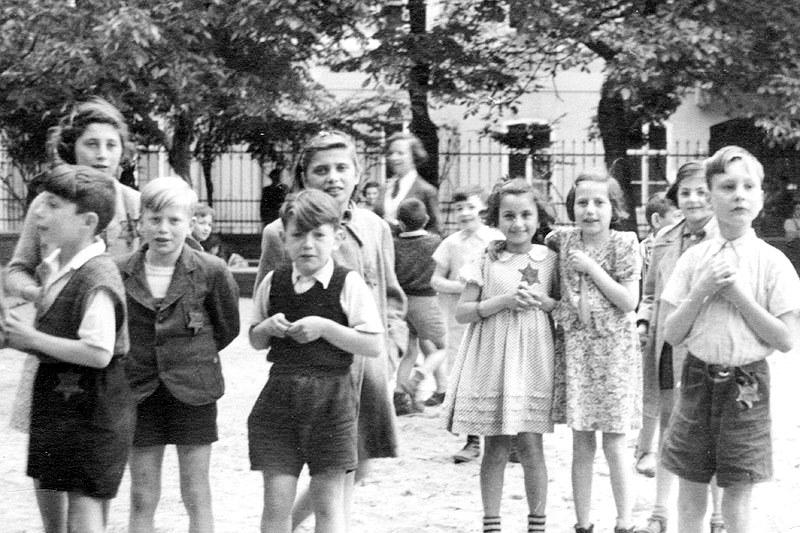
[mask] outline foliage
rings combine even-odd
[[[233,143],[248,142],[258,155],[269,157],[271,152],[265,147],[298,137],[324,118],[314,114],[321,108],[332,108],[329,95],[310,78],[309,67],[335,43],[361,38],[356,22],[364,16],[362,2],[351,0],[329,1],[245,0],[236,2],[177,0],[153,2],[146,0],[76,0],[71,4],[62,0],[5,0],[0,10],[0,123],[10,138],[12,155],[34,163],[42,160],[45,133],[70,102],[97,94],[108,98],[122,109],[139,143],[165,146],[171,166],[186,178],[192,154],[205,156]]]

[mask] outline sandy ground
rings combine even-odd
[[[374,473],[356,489],[352,533],[480,532],[481,510],[477,463],[454,465],[450,456],[461,447],[461,439],[442,430],[436,409],[428,409],[424,414],[398,419],[402,454],[396,459],[374,461]],[[219,403],[220,440],[213,447],[211,476],[217,532],[227,533],[258,531],[262,490],[260,473],[250,471],[247,456],[246,417],[267,377],[264,355],[251,350],[243,334],[222,353],[228,391]],[[800,512],[796,508],[800,501],[800,415],[797,408],[800,359],[795,353],[772,355],[775,480],[758,486],[755,492],[754,529],[755,533],[800,532]],[[6,349],[0,352],[0,433],[0,531],[7,533],[42,531],[30,479],[24,475],[27,436],[7,428],[8,417],[23,359],[21,353]],[[574,522],[570,483],[571,438],[568,430],[560,425],[554,434],[544,437],[549,471],[548,532],[571,533]],[[188,523],[179,495],[176,457],[172,451],[165,458],[161,504],[156,518],[159,533],[187,531]],[[503,506],[504,532],[525,532],[527,508],[520,465],[513,464],[507,470]],[[612,532],[615,515],[607,468],[601,454],[597,454],[592,516],[598,533]],[[112,504],[109,532],[127,531],[129,480],[126,474],[117,499]],[[640,524],[646,519],[654,494],[654,481],[635,475],[635,517]],[[242,324],[248,324],[251,300],[242,299]],[[313,531],[309,524],[303,531]]]

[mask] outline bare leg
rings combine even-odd
[[[189,533],[213,533],[214,525],[209,475],[211,448],[210,444],[203,445],[177,445],[179,463],[181,495],[189,517]]]
[[[596,450],[596,440],[594,432],[573,430],[572,488],[577,524],[580,527],[588,528],[591,524],[590,520],[593,468],[594,458]]]
[[[752,501],[752,485],[748,484],[742,484],[729,487],[722,489],[722,513],[728,533],[750,533],[751,499]]]
[[[416,362],[418,355],[418,338],[409,332],[407,349],[403,355],[398,366],[396,378],[396,383],[395,392],[405,392],[408,385],[411,372]]]
[[[90,533],[102,533],[105,531],[104,514],[104,505],[108,500],[95,498],[77,493],[68,493],[69,509],[68,515],[69,527],[69,531],[73,532]]]
[[[484,452],[480,472],[480,485],[484,516],[489,517],[495,517],[499,516],[505,469],[507,463],[511,442],[510,436],[504,435],[500,436],[486,436],[484,440]]]
[[[702,533],[707,508],[708,488],[708,484],[689,481],[681,478],[679,482],[678,509],[678,530],[682,533]]]
[[[524,479],[530,515],[545,515],[548,486],[548,473],[543,450],[543,439],[541,434],[524,432],[517,435],[517,444],[520,461],[524,474]]]
[[[345,518],[349,529],[349,522],[351,514],[354,485],[368,476],[370,469],[370,460],[360,460],[356,470],[346,474],[343,501],[344,499]],[[293,532],[314,512],[308,488],[304,489],[298,495],[294,503],[292,510],[292,524]]]
[[[612,433],[604,432],[603,437],[603,451],[609,466],[612,490],[617,510],[617,526],[625,529],[631,526],[631,513],[632,505],[630,499],[630,473],[624,433]]]
[[[720,523],[724,522],[722,510],[723,494],[723,490],[716,484],[716,475],[712,479],[710,486],[710,491],[712,503],[711,523]]]
[[[131,477],[131,499],[129,521],[129,533],[151,533],[155,532],[154,521],[154,516],[160,498],[161,482],[161,470],[164,451],[165,446],[151,446],[147,447],[132,447],[129,465]]]
[[[292,528],[292,505],[297,487],[297,476],[266,470],[263,472],[264,488],[263,510],[262,514],[261,527],[261,533],[290,533]]]
[[[345,472],[327,472],[312,476],[309,489],[311,499],[313,503],[315,518],[315,533],[343,533],[347,530],[344,505],[345,481]]]
[[[42,520],[45,533],[67,533],[68,499],[66,492],[45,489],[41,489],[38,480],[34,480],[35,492],[38,506]]]

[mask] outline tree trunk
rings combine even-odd
[[[603,84],[601,91],[601,97],[598,105],[597,120],[603,144],[605,155],[605,162],[609,172],[619,183],[625,196],[625,209],[629,215],[627,219],[621,221],[619,229],[635,231],[637,226],[634,207],[636,203],[632,183],[632,172],[630,166],[630,157],[626,155],[626,149],[633,147],[639,148],[641,144],[641,127],[639,121],[628,109],[622,97],[613,91],[607,79]]]
[[[428,97],[430,73],[430,65],[415,59],[415,64],[410,68],[408,87],[412,117],[410,127],[411,132],[420,138],[429,156],[427,163],[417,170],[422,178],[438,188],[439,184],[439,175],[438,171],[439,163],[439,140],[437,127],[430,118],[428,106]],[[411,36],[424,34],[426,30],[426,6],[424,0],[409,0],[408,5]],[[418,58],[420,54],[414,54]]]
[[[209,207],[213,207],[213,197],[214,187],[212,177],[212,170],[214,155],[212,151],[208,150],[204,150],[201,160],[201,165],[205,184],[207,193],[207,199]]]
[[[173,133],[171,142],[168,151],[168,161],[174,172],[188,182],[191,180],[190,169],[192,157],[192,153],[191,149],[194,138],[193,125],[193,120],[185,114],[176,117],[173,123]]]

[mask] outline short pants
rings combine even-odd
[[[217,409],[216,402],[197,406],[184,403],[177,399],[164,384],[160,383],[158,387],[153,393],[138,404],[136,424],[133,446],[140,447],[172,444],[179,445],[201,445],[210,444],[218,440],[217,423]]]
[[[769,480],[773,475],[772,460],[770,405],[770,380],[768,363],[764,360],[737,367],[726,367],[708,364],[688,353],[683,369],[679,398],[670,420],[661,453],[663,466],[683,479],[699,483],[708,483],[715,473],[718,486],[725,487],[743,483],[750,484]],[[751,396],[752,404],[748,408],[736,400],[740,397],[738,380],[757,384],[757,399]]]
[[[444,315],[439,305],[438,297],[434,296],[407,296],[408,304],[406,319],[409,329],[409,333],[414,335],[421,340],[429,340],[435,344],[438,349],[445,347],[447,332]]]

